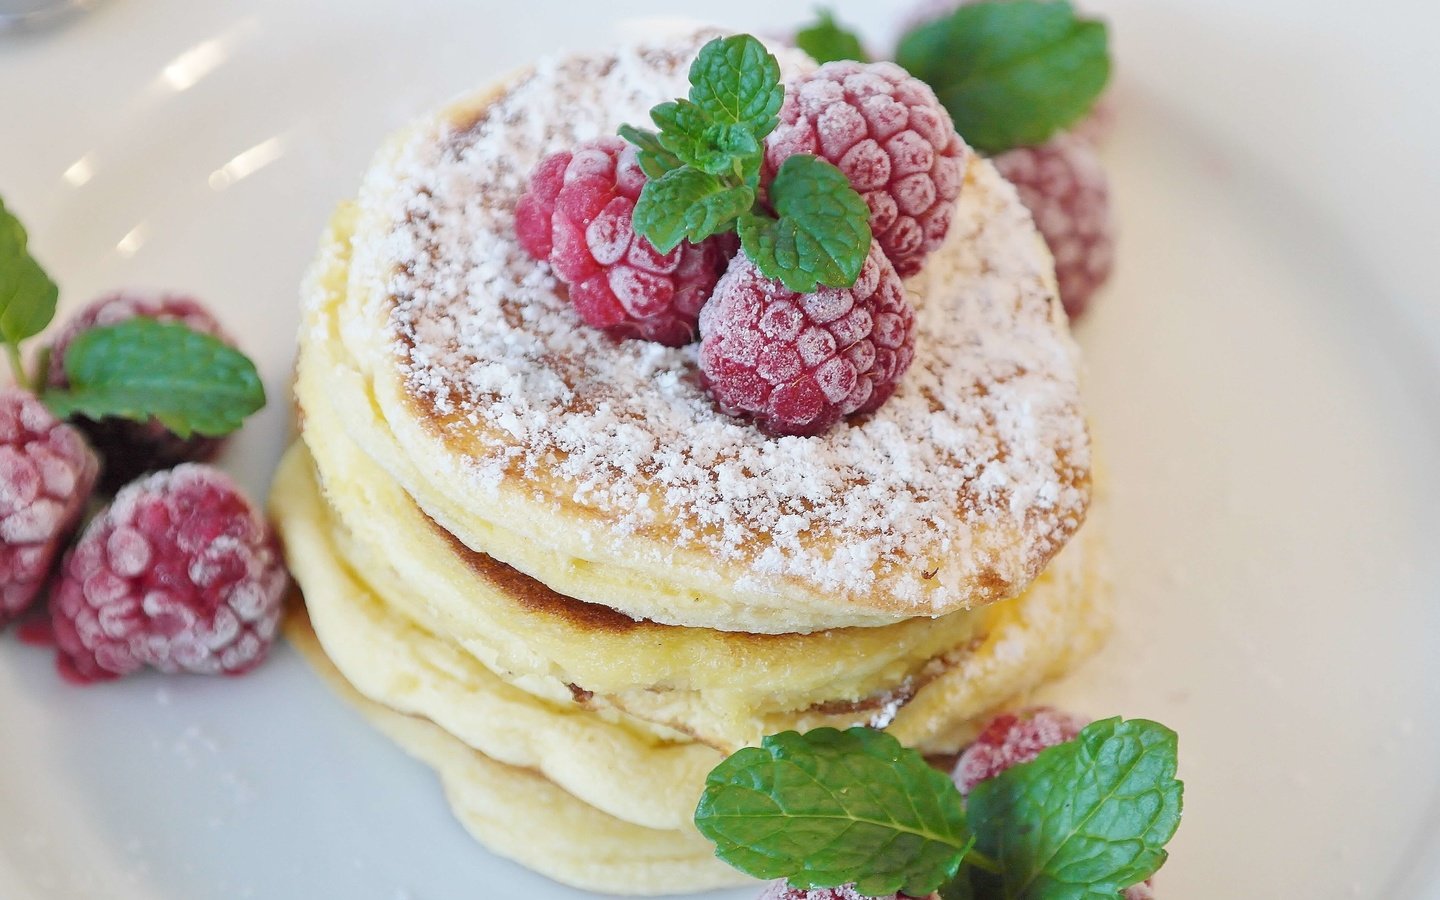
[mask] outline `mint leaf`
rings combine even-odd
[[[746,748],[734,754],[710,772],[694,823],[717,847],[718,858],[757,878],[786,878],[801,887],[831,887],[853,882],[863,896],[900,892],[922,897],[953,877],[972,842],[958,791],[944,774],[928,766],[922,757],[883,732],[858,727],[843,732],[824,727],[802,735],[790,731],[765,738],[760,748]]]
[[[869,252],[872,240],[868,206],[837,167],[812,155],[798,154],[784,160],[769,188],[769,198],[779,220],[753,213],[740,217],[739,229],[743,250],[765,276],[780,280],[788,289],[801,293],[813,292],[818,284],[844,288],[853,285]]]
[[[691,86],[688,99],[713,122],[722,125],[740,125],[751,134],[757,143],[770,133],[778,123],[778,114],[784,95],[778,62],[759,40],[746,34],[711,40],[699,52],[689,71]]]
[[[635,128],[628,125],[622,125],[618,132],[619,136],[637,147],[637,159],[647,178],[658,179],[667,172],[685,165],[680,159],[662,145],[654,132]]]
[[[737,217],[751,208],[756,198],[753,189],[745,185],[729,187],[717,177],[693,168],[683,167],[666,172],[661,178],[648,180],[634,209],[633,221],[636,231],[648,240],[662,253],[668,253],[684,239],[696,243],[714,234],[731,229]]]
[[[43,400],[61,419],[79,415],[94,419],[114,417],[143,421],[154,418],[182,438],[198,433],[207,436],[221,436],[237,429],[246,417],[265,405],[264,389],[253,363],[243,354],[214,337],[191,330],[181,323],[164,323],[148,318],[135,318],[107,327],[93,329],[78,336],[66,351],[64,363],[70,389],[46,391]]]
[[[1177,762],[1176,733],[1153,721],[1112,718],[1088,725],[1075,740],[1045,750],[1031,762],[1014,767],[977,786],[969,796],[967,811],[981,852],[1000,863],[1001,875],[973,872],[976,882],[989,888],[980,894],[1015,900],[1071,900],[1075,898],[1114,898],[1120,891],[1151,876],[1167,858],[1163,847],[1178,828],[1182,805],[1182,785],[1175,777]]]
[[[795,36],[795,45],[820,63],[841,60],[852,60],[867,62],[868,58],[857,35],[837,23],[829,9],[820,9],[817,22],[798,31]]]
[[[54,317],[59,289],[28,251],[28,238],[25,229],[0,201],[0,340],[17,349],[20,342],[41,332]]]
[[[1087,114],[1108,81],[1110,70],[1107,29],[1103,22],[1079,19],[1068,2],[992,1],[962,6],[952,14],[916,28],[903,38],[896,56],[899,64],[932,86],[967,143],[992,155],[1014,147],[1038,145]]]

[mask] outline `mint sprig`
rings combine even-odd
[[[264,406],[265,390],[253,363],[242,353],[214,337],[193,330],[183,324],[136,317],[111,326],[89,330],[78,336],[68,347],[63,360],[69,389],[46,391],[42,400],[61,418],[81,415],[94,419],[114,417],[143,421],[154,418],[182,439],[196,433],[216,437],[237,430],[247,416]]]
[[[718,858],[757,878],[784,878],[801,887],[832,887],[854,882],[862,895],[876,895],[900,892],[922,897],[953,878],[972,842],[959,795],[947,777],[886,733],[858,727],[844,732],[824,727],[802,735],[791,731],[765,738],[760,748],[744,748],[712,770],[694,819],[699,831],[716,844]]]
[[[1173,731],[1153,721],[1112,718],[1088,725],[1075,740],[1044,750],[1037,758],[977,785],[968,799],[968,813],[981,850],[1001,863],[999,875],[976,874],[976,884],[988,886],[981,896],[1020,900],[1071,897],[1110,897],[1154,874],[1167,857],[1163,848],[1179,828],[1183,787],[1176,778],[1177,736]]]
[[[855,283],[867,255],[872,239],[867,203],[851,188],[848,178],[834,165],[811,155],[794,155],[783,162],[770,186],[770,200],[779,218],[752,212],[740,218],[739,232],[745,253],[766,276],[778,278],[791,290],[808,294],[818,285],[847,286]]]
[[[21,342],[40,333],[54,317],[59,289],[28,251],[28,235],[23,226],[0,199],[0,338],[4,343],[16,380],[27,385],[32,383],[25,373],[19,350]]]
[[[904,893],[920,897],[938,889],[943,900],[1077,900],[1110,897],[1152,875],[1165,859],[1164,844],[1174,835],[1181,813],[1183,785],[1176,779],[1177,743],[1175,733],[1152,721],[1113,718],[1088,725],[1075,740],[1054,747],[974,788],[966,804],[951,780],[885,733],[862,728],[781,733],[732,755],[711,772],[695,816],[696,827],[715,844],[718,858],[757,878],[785,878],[800,888],[832,887],[853,882],[861,895]]]
[[[634,210],[633,223],[637,232],[665,254],[684,240],[696,243],[714,235],[739,230],[745,253],[766,277],[777,279],[792,291],[811,292],[820,284],[843,288],[853,284],[870,249],[869,210],[844,175],[828,163],[811,156],[794,156],[783,164],[768,188],[769,207],[765,204],[760,183],[765,138],[776,127],[784,95],[778,62],[755,37],[744,34],[710,41],[699,52],[689,71],[691,86],[688,97],[656,105],[650,113],[657,132],[622,125],[618,134],[637,147],[639,162],[648,179]]]
[[[950,113],[957,131],[974,147],[993,155],[1015,147],[1038,145],[1086,115],[1109,80],[1110,70],[1107,29],[1103,22],[1079,18],[1069,3],[1031,0],[994,0],[961,6],[951,14],[915,28],[903,38],[897,52],[897,63],[929,84]]]
[[[868,61],[868,57],[858,36],[852,31],[839,24],[829,9],[819,9],[816,22],[796,32],[795,45],[820,63],[842,60]]]

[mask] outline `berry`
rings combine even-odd
[[[752,417],[763,430],[782,435],[813,435],[822,433],[846,415],[874,411],[890,397],[913,358],[914,317],[898,275],[877,244],[873,245],[856,283],[848,289],[825,288],[803,296],[764,276],[746,256],[737,254],[699,319],[703,339],[699,358],[702,383],[726,413]]]
[[[959,757],[952,776],[961,793],[968,796],[977,784],[999,774],[1009,768],[1032,760],[1046,748],[1075,739],[1086,724],[1086,720],[1049,707],[1034,707],[1015,713],[1001,714],[991,721],[972,744]],[[1123,895],[1123,900],[1155,900],[1152,884],[1148,881],[1128,888]]]
[[[148,666],[167,672],[240,675],[262,662],[276,634],[288,579],[272,531],[253,505],[225,473],[204,465],[186,464],[169,471],[152,474],[122,489],[111,506],[92,522],[67,558],[50,604],[60,672],[71,682],[86,683],[118,678]]]
[[[782,880],[769,883],[756,900],[872,900],[866,895],[859,894],[851,884],[833,888],[823,888],[803,889],[790,886],[787,881]],[[876,900],[911,900],[907,894],[891,894],[881,898],[872,898]],[[938,895],[933,894],[923,900],[938,900]]]
[[[222,447],[225,439],[198,435],[182,439],[156,420],[138,422],[117,418],[93,420],[78,416],[73,423],[84,432],[103,459],[102,488],[109,494],[145,472],[169,468],[184,462],[198,462],[212,460]],[[111,326],[135,317],[145,317],[167,322],[179,322],[196,331],[231,342],[215,318],[194,299],[178,295],[148,296],[119,293],[100,297],[70,319],[52,344],[47,380],[50,387],[63,388],[69,386],[63,365],[66,351],[79,335],[94,328]]]
[[[698,316],[733,252],[734,240],[714,237],[695,245],[687,241],[662,256],[648,240],[633,231],[632,213],[647,178],[637,163],[636,149],[619,138],[601,138],[546,157],[533,172],[526,192],[515,208],[517,236],[523,248],[535,259],[549,262],[556,278],[569,287],[569,298],[583,321],[618,338],[642,338],[675,347],[694,341]]]
[[[872,233],[902,278],[919,272],[925,256],[943,243],[962,184],[969,150],[955,131],[949,115],[928,86],[892,63],[830,62],[788,85],[777,128],[766,139],[765,173],[772,175],[786,158],[798,153],[815,154],[838,166],[869,205]]]
[[[1011,767],[1032,760],[1044,749],[1074,739],[1087,722],[1049,707],[1035,707],[1015,713],[1005,713],[992,720],[969,747],[961,754],[953,773],[954,780],[963,795],[968,795],[975,785],[997,775]]]
[[[98,459],[77,430],[57,420],[37,398],[22,389],[0,388],[0,628],[25,611],[42,589],[60,549],[73,530],[94,487],[99,468]]]
[[[1088,144],[1074,136],[1062,135],[1038,147],[1013,149],[997,156],[992,160],[1000,173],[1014,184],[1023,203],[1029,209],[1054,258],[1061,301],[1072,320],[1083,314],[1098,288],[1110,277],[1113,261],[1114,240],[1108,181],[1099,158]]]

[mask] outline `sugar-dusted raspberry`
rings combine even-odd
[[[1062,304],[1073,320],[1083,314],[1096,291],[1109,279],[1113,264],[1114,238],[1108,181],[1099,158],[1087,143],[1073,136],[1061,135],[1038,147],[1013,149],[993,158],[998,171],[1016,186],[1019,196],[1032,215],[1053,256]]]
[[[550,155],[539,164],[515,210],[517,236],[523,248],[535,259],[549,262],[556,278],[568,286],[570,299],[583,321],[618,338],[640,338],[679,347],[695,339],[697,318],[733,252],[734,242],[712,238],[697,245],[685,241],[663,256],[632,228],[632,213],[647,178],[638,163],[634,146],[610,136]]]
[[[178,437],[158,421],[135,422],[119,418],[96,420],[77,417],[75,423],[87,436],[103,459],[102,488],[111,493],[143,473],[172,467],[183,462],[198,462],[212,460],[222,447],[225,439],[195,435],[186,439]],[[193,330],[233,343],[210,312],[192,298],[171,294],[149,295],[117,293],[99,298],[69,319],[52,344],[50,363],[47,378],[49,386],[59,388],[68,386],[64,365],[66,351],[79,335],[94,328],[111,326],[137,316],[184,324]]]
[[[771,175],[787,157],[799,153],[816,154],[842,170],[870,207],[872,233],[902,278],[919,272],[925,256],[940,245],[948,230],[962,183],[969,150],[955,131],[949,115],[928,86],[893,63],[830,62],[788,84],[779,125],[766,139],[765,172]]]
[[[835,888],[825,888],[803,889],[790,886],[785,880],[768,883],[756,900],[938,900],[939,894],[932,894],[925,898],[912,898],[904,894],[891,894],[878,899],[857,893],[853,885],[846,885]]]
[[[0,388],[0,628],[26,610],[42,590],[61,547],[74,528],[93,489],[99,469],[98,459],[77,430],[57,420],[37,398],[20,388]]]
[[[121,490],[113,504],[91,523],[68,556],[50,603],[60,671],[70,682],[87,683],[121,677],[148,666],[164,671],[238,675],[263,661],[275,637],[288,578],[271,528],[231,479],[219,470],[199,464],[187,464],[140,479]]]
[[[967,795],[979,783],[995,776],[1013,766],[1032,760],[1044,749],[1074,739],[1088,722],[1050,707],[1035,707],[1013,713],[1001,714],[991,721],[972,744],[960,756],[953,773],[953,779],[963,795]]]
[[[822,288],[814,293],[801,295],[764,276],[743,253],[735,257],[700,317],[701,340],[700,365],[702,383],[726,413],[751,417],[765,430],[780,435],[814,435],[824,432],[844,416],[875,410],[889,398],[913,358],[914,316],[898,275],[877,244],[873,245],[856,283],[848,289]]]

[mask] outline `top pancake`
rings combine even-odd
[[[917,311],[916,359],[894,397],[876,413],[815,438],[772,438],[719,412],[697,384],[695,349],[615,341],[581,323],[546,266],[530,260],[514,239],[512,210],[530,172],[543,155],[646,119],[650,106],[686,93],[688,64],[711,33],[668,42],[551,60],[422,121],[393,139],[365,179],[341,315],[340,337],[358,378],[336,389],[361,389],[374,416],[352,417],[346,429],[448,532],[566,595],[664,623],[756,632],[809,631],[943,614],[1020,593],[1082,523],[1089,497],[1089,445],[1078,395],[1076,355],[1056,293],[1051,260],[1012,188],[984,161],[972,162],[947,241],[906,286]],[[778,52],[791,74],[804,65],[792,51]]]

